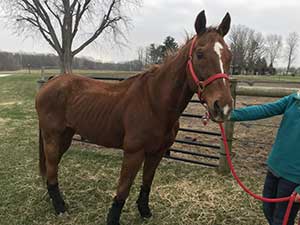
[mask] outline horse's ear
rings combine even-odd
[[[206,19],[205,12],[204,10],[200,12],[197,17],[195,23],[195,29],[197,34],[199,35],[205,32],[206,30]]]
[[[222,36],[224,37],[228,32],[230,28],[231,20],[230,14],[227,12],[221,23],[218,27],[218,33]]]

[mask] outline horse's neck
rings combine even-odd
[[[188,83],[188,79],[186,69],[186,61],[187,56],[180,55],[182,56],[176,56],[167,63],[160,66],[158,70],[157,74],[152,81],[150,89],[154,97],[152,100],[156,102],[154,105],[158,106],[157,109],[162,117],[165,117],[170,123],[174,123],[180,116],[186,107],[193,95],[193,94],[189,87]]]

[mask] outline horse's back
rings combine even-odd
[[[94,80],[90,78],[78,75],[59,75],[61,76],[56,76],[51,79],[41,88],[36,97],[36,103],[37,109],[39,105],[48,104],[64,104],[66,100],[81,94],[87,90],[92,91],[94,90],[97,91],[105,90],[109,84]]]
[[[70,99],[74,98],[82,89],[86,89],[91,86],[89,79],[81,76],[75,75],[62,75],[54,77],[47,82],[39,91],[36,96],[36,109],[38,114],[39,120],[41,125],[49,126],[49,123],[53,127],[61,125],[62,126],[66,126],[65,116]],[[53,121],[50,123],[47,121]]]
[[[43,129],[61,131],[67,128],[71,128],[77,133],[95,143],[109,147],[124,147],[124,143],[129,149],[136,149],[146,143],[148,139],[157,139],[157,144],[148,143],[150,149],[159,149],[163,145],[168,145],[173,142],[174,132],[173,126],[167,131],[164,125],[153,111],[151,100],[147,86],[151,73],[149,75],[145,74],[140,76],[136,76],[122,82],[116,84],[106,83],[85,77],[74,75],[65,75],[56,77],[49,81],[39,92],[36,99],[36,106],[39,117],[40,125]],[[153,129],[153,127],[159,127],[162,129]],[[125,143],[124,138],[127,140]]]
[[[99,81],[86,77],[75,75],[62,75],[52,79],[41,89],[36,98],[36,107],[38,114],[41,128],[59,131],[63,130],[67,127],[71,128],[77,133],[87,138],[91,141],[104,145],[118,147],[122,144],[123,131],[121,122],[124,108],[127,105],[121,103],[125,100],[121,96],[130,85],[125,83],[116,85]],[[111,140],[112,137],[120,137],[116,139]]]

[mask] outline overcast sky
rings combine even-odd
[[[273,33],[282,35],[284,39],[289,32],[295,31],[300,33],[300,0],[221,0],[217,1],[209,0],[144,0],[142,7],[131,14],[132,26],[128,34],[128,47],[120,49],[119,47],[103,44],[93,45],[80,54],[104,61],[125,61],[137,58],[137,51],[138,47],[143,47],[153,43],[161,43],[166,36],[171,35],[180,43],[185,39],[185,31],[194,32],[193,27],[195,18],[202,9],[205,9],[207,18],[207,25],[218,25],[224,16],[226,12],[230,12],[232,19],[232,24],[242,24],[265,34]],[[44,53],[53,52],[49,46],[39,37],[33,38],[18,37],[5,27],[3,20],[0,20],[0,50],[4,51],[23,52],[33,52]],[[297,62],[298,66],[300,61],[300,50]]]

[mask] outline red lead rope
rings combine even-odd
[[[228,163],[232,174],[241,188],[247,193],[256,199],[266,202],[272,203],[285,202],[289,201],[286,211],[282,225],[287,225],[292,206],[295,200],[297,193],[293,192],[293,194],[291,196],[282,198],[275,198],[273,199],[269,198],[265,198],[261,196],[255,194],[245,186],[237,175],[234,168],[231,160],[230,153],[227,140],[224,129],[222,123],[219,123],[220,128],[224,146]],[[297,224],[300,225],[300,222]]]

